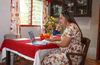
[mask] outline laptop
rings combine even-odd
[[[45,44],[50,43],[50,41],[44,40],[40,41],[36,40],[35,36],[34,35],[33,31],[29,31],[28,33],[31,41],[33,45],[47,45]]]

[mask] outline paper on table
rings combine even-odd
[[[34,45],[45,45],[49,43],[50,43],[50,41],[44,40],[40,41],[35,41],[31,43]]]

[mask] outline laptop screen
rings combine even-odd
[[[35,37],[33,32],[31,31],[28,32],[30,38],[32,42],[35,41]]]

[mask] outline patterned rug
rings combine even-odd
[[[19,56],[18,55],[14,61],[14,64],[12,65],[33,65],[33,62],[29,60],[27,60]],[[0,65],[6,65],[6,63],[4,62],[2,63],[0,63]]]
[[[14,65],[33,65],[33,62],[25,59],[19,56],[17,56],[14,62]],[[85,65],[100,65],[100,61],[98,61],[91,59],[86,59],[86,61]],[[0,63],[0,65],[6,65],[5,61],[4,63]]]

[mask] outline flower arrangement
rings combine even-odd
[[[45,33],[53,34],[52,33],[55,28],[56,28],[57,18],[53,17],[54,16],[49,16],[44,26],[45,28]]]

